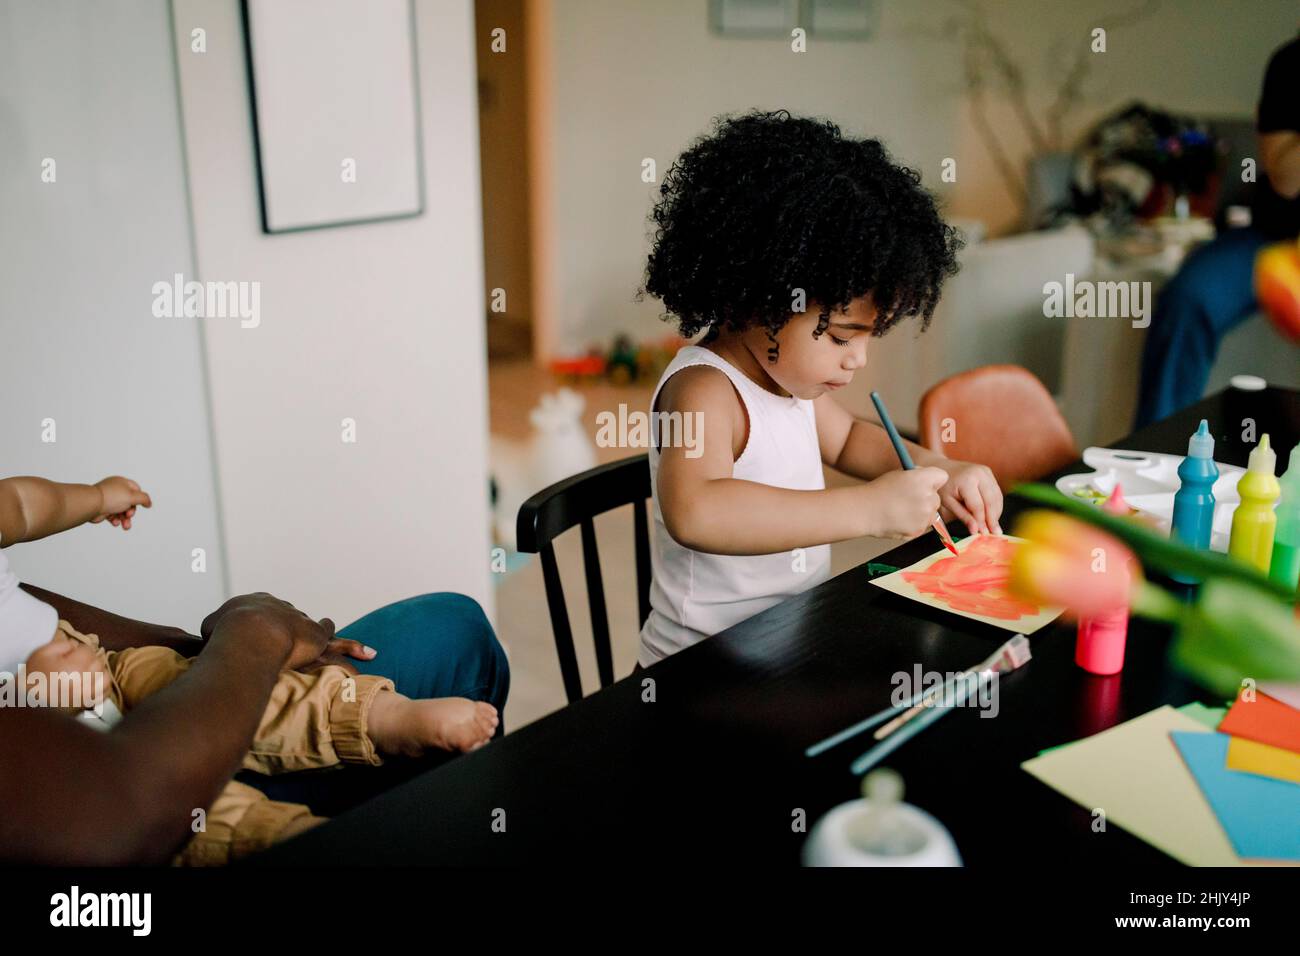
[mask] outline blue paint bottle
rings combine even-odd
[[[1202,419],[1197,430],[1189,439],[1188,453],[1177,469],[1180,486],[1174,497],[1171,536],[1184,543],[1202,550],[1210,549],[1215,505],[1213,486],[1220,475],[1213,458],[1215,439],[1209,432],[1207,421]],[[1196,583],[1196,579],[1176,573],[1171,575],[1174,580],[1187,584]]]

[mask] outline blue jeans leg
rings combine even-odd
[[[1159,295],[1144,347],[1135,429],[1143,427],[1201,399],[1221,340],[1228,331],[1249,317],[1256,306],[1253,282],[1254,257],[1269,240],[1255,229],[1232,229],[1192,253]]]
[[[359,672],[393,679],[397,691],[411,698],[462,697],[490,702],[502,716],[509,690],[509,669],[506,656],[480,606],[472,598],[444,591],[408,599],[377,609],[339,631],[339,636],[359,641],[378,651],[373,661],[353,661]],[[242,770],[237,779],[259,788],[273,800],[308,804],[319,815],[332,816],[456,756],[439,753],[417,760],[388,759],[380,768],[354,766],[270,777]],[[504,733],[503,717],[496,734]]]

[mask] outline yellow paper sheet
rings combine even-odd
[[[1108,826],[1119,826],[1187,865],[1236,866],[1244,863],[1234,852],[1221,826],[1168,734],[1175,730],[1209,733],[1209,729],[1196,720],[1165,706],[1094,736],[1051,751],[1023,763],[1022,768],[1087,809],[1103,809]]]
[[[1225,764],[1228,769],[1246,772],[1300,784],[1300,753],[1239,737],[1232,737],[1228,746]]]
[[[951,561],[955,558],[945,547],[937,552],[899,571],[872,579],[870,583],[923,604],[986,623],[1020,634],[1030,634],[1048,624],[1062,613],[1063,609],[1049,606],[1040,607],[1011,600],[1005,589],[1005,579],[981,591],[976,590],[966,593],[954,587],[956,598],[947,600],[940,596],[924,592],[906,577],[920,572],[930,572],[931,566],[946,559]],[[981,548],[990,544],[990,539],[1020,543],[1024,540],[1010,535],[973,535],[954,542],[959,554],[957,560],[962,561],[970,547]],[[971,607],[1008,606],[1019,603],[1028,613],[997,616],[979,612]],[[1003,573],[1000,565],[989,569],[994,579]]]

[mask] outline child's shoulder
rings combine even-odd
[[[727,374],[715,365],[701,363],[689,365],[667,374],[658,387],[656,410],[664,412],[679,411],[719,411],[739,406],[741,402],[734,385]]]
[[[749,427],[748,413],[743,401],[730,377],[719,366],[708,364],[691,364],[669,375],[660,385],[653,411],[659,414],[676,414],[698,416],[701,423],[707,422],[710,436],[723,436],[731,447],[733,460],[738,458],[747,444]]]

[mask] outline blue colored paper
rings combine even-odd
[[[1173,731],[1171,736],[1237,853],[1244,858],[1295,861],[1300,861],[1300,785],[1293,783],[1227,769],[1225,764],[1230,737],[1226,734]]]

